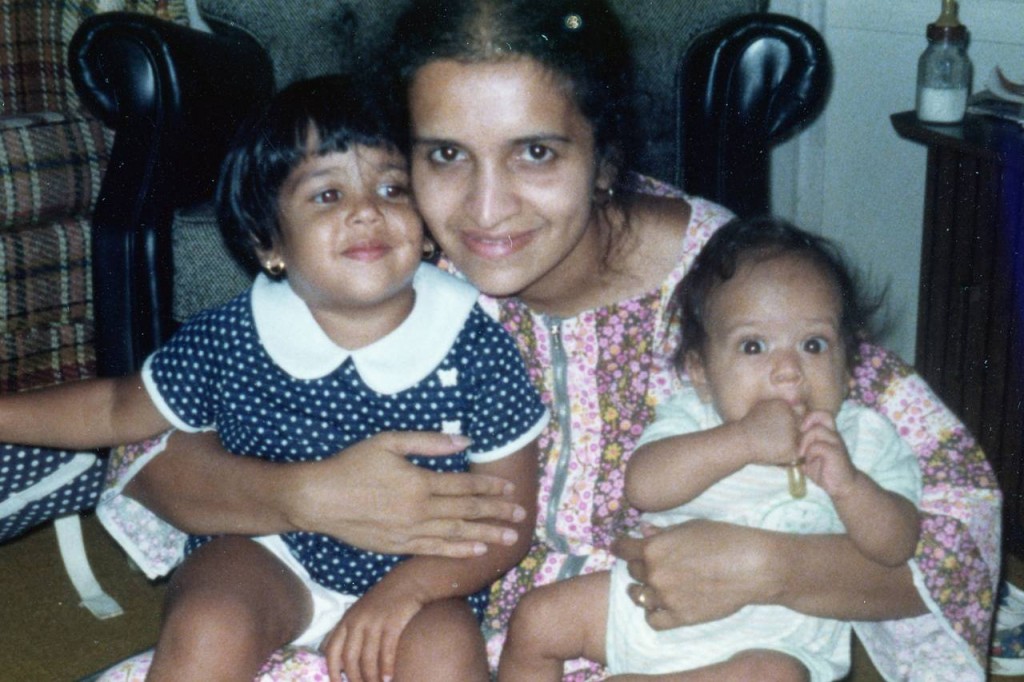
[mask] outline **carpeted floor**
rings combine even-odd
[[[77,598],[61,564],[52,526],[46,526],[17,541],[0,547],[0,583],[3,587],[4,601],[0,626],[0,679],[21,682],[72,682],[151,645],[155,639],[164,586],[151,584],[143,575],[135,570],[91,515],[84,522],[87,549],[95,571],[102,585],[125,609],[125,615],[105,621],[98,621],[77,604]],[[883,682],[859,647],[855,646],[853,673],[847,682]],[[1011,556],[1007,563],[1007,574],[1016,585],[1024,585],[1024,562]],[[992,678],[1000,682],[1024,682],[1024,678]]]
[[[157,632],[163,585],[153,585],[140,573],[131,568],[127,559],[91,515],[83,525],[90,560],[101,584],[124,608],[125,615],[102,621],[98,620],[78,604],[77,596],[67,577],[60,559],[52,523],[0,548],[0,582],[4,594],[0,632],[0,679],[21,682],[68,682],[79,679],[152,644]]]

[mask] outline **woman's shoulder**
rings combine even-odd
[[[703,199],[692,197],[671,197],[639,195],[630,211],[631,232],[636,236],[634,258],[649,271],[668,272],[679,268],[686,269],[692,259],[715,230],[733,217],[727,209]],[[661,267],[651,267],[658,263]]]

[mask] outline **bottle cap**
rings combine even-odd
[[[954,0],[943,0],[941,12],[935,22],[928,25],[926,36],[929,41],[962,41],[966,39],[966,27],[958,20],[958,3]]]

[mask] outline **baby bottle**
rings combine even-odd
[[[971,64],[966,52],[967,28],[959,22],[957,15],[957,4],[955,0],[943,0],[941,14],[935,22],[928,25],[926,35],[929,44],[919,59],[917,82],[916,112],[919,120],[929,123],[958,123],[963,119],[970,87]]]

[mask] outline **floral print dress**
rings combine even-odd
[[[562,578],[609,568],[613,560],[609,550],[612,540],[635,526],[638,516],[624,504],[624,467],[644,426],[653,418],[654,407],[678,386],[670,362],[679,334],[667,308],[672,291],[712,232],[733,216],[716,204],[689,197],[692,211],[676,267],[657,290],[567,319],[555,319],[534,313],[519,301],[483,299],[484,308],[498,317],[517,340],[532,377],[553,415],[541,439],[539,515],[535,543],[526,558],[494,586],[484,623],[492,665],[496,662],[512,610],[524,591]],[[899,621],[855,624],[855,628],[886,680],[983,680],[1000,560],[1000,494],[993,472],[973,439],[909,366],[878,347],[864,345],[850,397],[886,415],[916,452],[923,471],[922,538],[911,566],[916,586],[930,610],[927,615]],[[125,479],[115,481],[101,503],[101,518],[137,557],[140,546],[159,550],[161,571],[175,561],[175,542],[145,510],[119,494]],[[261,672],[260,680],[326,680],[322,658],[309,651],[285,649],[277,654]],[[131,476],[156,449],[122,448],[111,469]],[[599,667],[577,660],[567,665],[566,682],[590,682],[604,678]],[[653,186],[644,190],[666,194],[665,187]]]

